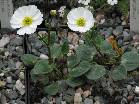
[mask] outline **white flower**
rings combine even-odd
[[[40,25],[42,23],[43,19],[43,15],[38,8],[34,5],[30,5],[28,6],[24,6],[20,7],[16,10],[11,18],[10,23],[12,28],[17,29],[15,28],[20,28],[17,32],[17,34],[21,35],[34,33],[36,31],[37,25]]]
[[[73,9],[69,12],[67,16],[68,22],[67,23],[69,28],[74,31],[85,32],[89,30],[90,30],[90,27],[91,29],[94,25],[95,19],[94,21],[93,14],[87,9],[82,7],[78,7],[78,8]]]
[[[108,4],[113,5],[117,4],[119,2],[116,0],[107,0]]]
[[[139,94],[139,87],[137,85],[135,88],[135,93]]]
[[[78,3],[85,5],[88,5],[89,4],[91,0],[78,0]]]

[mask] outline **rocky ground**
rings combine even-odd
[[[31,89],[32,102],[31,104],[65,104],[73,104],[73,102],[75,102],[74,104],[139,104],[139,96],[135,92],[135,87],[139,85],[139,78],[137,77],[130,77],[125,80],[120,81],[113,84],[113,82],[107,79],[103,79],[96,83],[93,83],[87,82],[86,86],[82,86],[74,89],[70,87],[66,84],[64,80],[58,82],[60,83],[62,87],[61,92],[59,92],[59,95],[55,96],[44,96],[40,88],[37,88],[37,86],[32,84]],[[20,60],[20,56],[24,53],[23,44],[23,38],[20,36],[16,35],[12,33],[8,34],[2,33],[0,35],[0,103],[3,104],[25,104],[25,93],[24,72],[24,67],[21,61]],[[112,27],[104,27],[100,29],[101,35],[105,36],[106,38],[112,34],[116,36],[118,40],[118,44],[125,50],[131,49],[133,46],[137,48],[138,48],[139,42],[139,35],[132,32],[126,26],[126,29],[124,25],[129,25],[122,18],[117,16],[113,14],[114,17],[110,18],[103,24],[107,25],[108,24],[114,26]],[[47,49],[38,39],[35,33],[31,35],[29,35],[29,41],[31,45],[32,49],[32,54],[36,55],[42,58],[47,58]],[[81,37],[79,37],[76,33],[70,32],[66,34],[71,44],[70,43],[70,48],[71,50],[77,47],[79,42],[82,43],[84,42]]]
[[[22,55],[23,54],[22,37],[16,36],[18,35],[10,34],[0,34],[0,100],[1,104],[25,104],[24,101],[25,101],[24,96],[25,92],[24,79],[24,74],[23,65],[21,61],[20,60],[20,55]]]

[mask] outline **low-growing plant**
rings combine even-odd
[[[66,37],[59,41],[58,31],[57,33],[58,28],[54,31],[52,28],[51,21],[45,19],[46,30],[47,28],[46,34],[37,34],[40,41],[47,47],[48,53],[48,59],[41,59],[40,57],[30,54],[24,54],[21,59],[25,65],[31,68],[31,78],[35,83],[39,81],[43,84],[44,91],[48,94],[53,95],[57,94],[60,88],[59,80],[66,80],[67,84],[73,87],[79,86],[84,84],[87,80],[94,81],[98,80],[103,77],[109,78],[115,81],[124,79],[127,77],[127,73],[134,70],[139,67],[139,54],[135,50],[124,52],[122,48],[118,45],[117,41],[114,35],[112,35],[106,39],[101,35],[100,36],[99,30],[92,13],[87,9],[83,7],[73,8],[68,14],[67,17],[67,25],[69,29],[73,31],[82,33],[83,38],[85,43],[80,45],[75,49],[73,54],[68,57],[69,49],[69,43]],[[20,8],[19,8],[10,21],[13,28],[21,28],[18,30],[18,34],[21,35],[34,33],[37,27],[37,25],[41,24],[43,20],[43,16],[36,6],[25,6]],[[22,9],[27,11],[30,7],[30,11],[25,16],[24,15],[22,21],[19,13]],[[105,4],[103,0],[93,0],[97,2],[94,7],[98,7],[102,2]],[[51,14],[57,15],[54,9]],[[67,73],[64,73],[63,69],[67,69]],[[32,14],[32,16],[29,15]]]
[[[87,81],[85,80],[90,80],[94,81],[98,80],[103,77],[111,78],[115,81],[120,80],[127,78],[127,73],[134,70],[139,67],[139,54],[134,50],[127,52],[123,52],[122,48],[118,46],[116,41],[113,36],[109,37],[108,40],[104,40],[104,38],[94,29],[92,29],[84,34],[85,44],[79,45],[79,47],[75,50],[75,54],[68,56],[67,55],[69,49],[68,46],[68,42],[66,39],[61,45],[55,44],[57,35],[56,32],[50,31],[51,38],[49,35],[41,36],[39,36],[40,40],[44,42],[47,45],[49,54],[48,55],[49,59],[47,60],[43,60],[31,54],[26,54],[22,56],[22,59],[25,65],[30,65],[34,66],[32,70],[31,69],[31,74],[33,81],[40,81],[44,84],[44,88],[47,94],[54,95],[58,92],[59,87],[60,87],[57,81],[62,80],[66,80],[67,84],[73,87],[80,86],[78,85],[82,85]],[[66,75],[64,75],[63,70],[64,68],[68,68],[69,73]],[[52,42],[48,43],[48,40]]]

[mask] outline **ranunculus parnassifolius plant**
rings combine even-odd
[[[70,11],[67,16],[68,23],[67,21],[68,26],[71,30],[80,32],[82,32],[80,33],[85,32],[91,29],[94,25],[95,20],[92,13],[87,9],[83,7],[77,7],[79,8],[75,8]]]
[[[107,0],[108,4],[113,5],[117,4],[118,2],[118,0]]]
[[[30,6],[24,6],[20,7],[16,10],[11,18],[10,23],[12,28],[17,29],[15,28],[19,28],[17,32],[17,34],[21,35],[34,33],[36,30],[37,26],[41,24],[43,20],[43,15],[37,7],[38,6],[32,5],[28,5]]]

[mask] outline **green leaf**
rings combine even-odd
[[[77,48],[76,53],[78,58],[79,56],[80,60],[85,60],[89,61],[93,59],[93,57],[96,52],[96,50],[92,47],[85,45],[81,45]]]
[[[78,77],[84,74],[88,71],[89,71],[89,70],[91,67],[88,61],[83,61],[79,64],[80,65],[76,67],[71,70],[69,74],[70,74],[71,77]]]
[[[102,43],[104,39],[102,35],[100,35],[100,34],[97,30],[93,29],[89,30],[91,31],[86,32],[84,36],[85,36],[85,40],[86,44],[91,45],[89,46],[93,46],[93,43],[95,43],[97,47],[101,47],[100,46]]]
[[[79,64],[80,60],[76,55],[73,55],[69,56],[67,60],[68,60],[68,68],[72,68],[71,69],[75,67],[75,66]]]
[[[69,50],[69,48],[68,41],[65,41],[62,46],[61,50],[63,55],[64,55],[68,54]]]
[[[84,84],[84,80],[81,78],[71,78],[67,79],[66,83],[70,86],[72,87],[76,87],[81,85]]]
[[[26,66],[34,66],[37,61],[37,60],[40,58],[31,54],[23,54],[25,55],[21,56],[21,59]]]
[[[91,80],[96,80],[100,78],[106,74],[106,70],[105,70],[104,66],[98,65],[96,64],[93,66],[92,67],[86,74],[86,77]]]
[[[31,71],[33,74],[47,74],[51,72],[52,72],[53,69],[53,65],[49,65],[49,64],[48,60],[39,60]]]
[[[113,71],[111,72],[111,76],[115,81],[125,79],[127,76],[127,71],[124,66],[120,65],[116,67],[115,67]]]
[[[50,45],[54,45],[55,42],[57,37],[56,31],[50,31]]]
[[[114,51],[110,43],[109,43],[105,40],[104,40],[101,46],[102,51],[106,53],[110,53],[111,54],[112,53],[113,55]]]
[[[59,58],[61,55],[62,54],[60,45],[56,44],[54,44],[51,48],[51,53],[53,58]]]
[[[135,51],[132,51],[124,53],[121,59],[121,64],[125,66],[123,67],[125,67],[127,71],[131,71],[134,70],[139,67],[139,54]]]
[[[44,87],[44,90],[46,94],[52,95],[56,95],[57,94],[59,90],[59,86],[58,82],[55,82],[53,83],[48,86]]]

